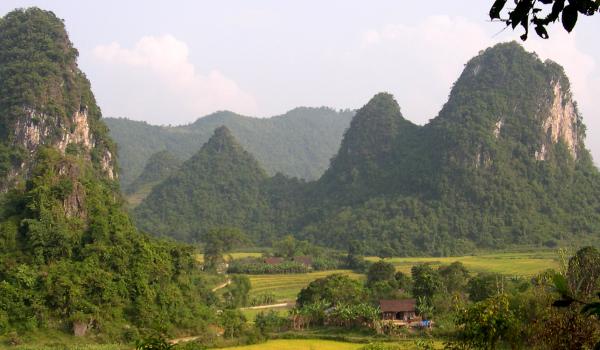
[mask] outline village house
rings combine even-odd
[[[404,323],[408,324],[412,321],[417,318],[416,313],[416,299],[401,299],[399,300],[380,300],[379,302],[382,315],[382,320],[387,321],[391,321],[395,323]]]

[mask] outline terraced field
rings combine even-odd
[[[308,285],[312,281],[336,273],[341,273],[356,279],[363,279],[364,275],[359,274],[349,270],[334,270],[330,271],[322,271],[309,273],[299,274],[269,275],[249,275],[252,286],[250,294],[250,298],[261,294],[270,293],[274,294],[276,301],[290,301],[295,300],[297,295],[301,289]]]
[[[559,260],[557,252],[548,250],[548,251],[519,252],[513,253],[494,253],[470,256],[452,257],[413,257],[389,258],[384,260],[396,265],[396,269],[405,273],[409,273],[412,266],[416,264],[426,263],[430,263],[434,266],[446,265],[456,261],[462,262],[468,270],[475,273],[484,272],[493,272],[508,275],[531,276],[550,268],[559,269]],[[367,260],[374,261],[378,261],[379,257],[368,257]]]
[[[276,312],[279,316],[284,316],[288,315],[291,306],[286,306],[284,307],[265,308],[263,309],[242,309],[241,311],[246,318],[248,322],[253,323],[254,323],[256,316],[257,315],[262,312],[266,313],[272,310]]]

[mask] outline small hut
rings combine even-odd
[[[416,318],[416,299],[401,299],[399,300],[380,300],[379,302],[382,315],[382,320],[387,321],[394,321],[409,322],[415,318]]]

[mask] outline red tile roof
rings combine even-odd
[[[400,300],[379,300],[381,312],[406,312],[415,311],[416,307],[416,299],[402,299]]]

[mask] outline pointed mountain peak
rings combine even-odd
[[[498,44],[483,51],[469,61],[461,75],[453,87],[448,101],[433,124],[442,125],[451,135],[454,144],[461,144],[465,153],[478,159],[482,157],[482,149],[494,148],[493,144],[503,140],[527,149],[527,156],[544,161],[553,151],[554,146],[563,142],[573,158],[577,159],[584,150],[584,128],[571,93],[569,81],[561,66],[549,60],[542,62],[535,53],[528,52],[519,44],[515,42]],[[459,141],[465,139],[466,134],[470,140],[482,140],[468,145]],[[487,106],[475,109],[474,106]]]
[[[216,128],[213,134],[206,144],[203,147],[203,149],[208,150],[212,150],[218,152],[231,151],[235,151],[239,152],[243,151],[243,149],[232,134],[230,130],[225,126],[221,126]]]
[[[380,179],[385,175],[390,166],[396,162],[396,151],[403,140],[411,139],[418,127],[402,117],[398,103],[390,93],[378,93],[370,101],[356,112],[349,129],[345,133],[339,152],[331,162],[331,166],[319,181],[325,186],[323,191],[345,192],[344,197],[352,201],[363,197],[368,193],[374,193],[380,190],[377,186],[385,182]]]
[[[149,232],[159,235],[167,235],[190,241],[198,240],[201,235],[211,228],[223,226],[250,228],[252,220],[257,215],[264,215],[266,204],[261,189],[263,182],[267,179],[267,175],[253,155],[242,148],[237,142],[227,127],[221,126],[215,130],[213,135],[196,154],[182,164],[177,171],[153,188],[150,194],[135,209],[134,214],[140,227]],[[176,207],[182,215],[166,217],[168,210]],[[167,221],[161,222],[165,217]],[[187,198],[182,203],[182,198]]]
[[[535,52],[528,52],[521,44],[514,42],[510,42],[500,43],[479,52],[478,55],[470,59],[457,82],[457,84],[464,80],[476,79],[484,82],[489,79],[496,84],[489,84],[488,88],[501,88],[505,86],[512,88],[527,84],[533,87],[543,81],[558,80],[566,79],[565,73],[561,66],[549,60],[542,62]]]
[[[389,127],[396,128],[402,123],[407,122],[402,115],[398,104],[393,95],[385,92],[382,92],[377,94],[368,101],[368,103],[358,110],[353,120],[350,128],[366,127],[369,125],[372,127]]]
[[[204,144],[200,150],[182,165],[183,168],[196,167],[199,163],[212,164],[213,167],[216,164],[229,164],[226,166],[231,166],[251,169],[261,174],[261,176],[266,176],[266,173],[259,164],[255,157],[241,146],[226,126],[217,127],[210,139]]]
[[[361,110],[362,110],[379,106],[388,106],[395,109],[399,112],[400,108],[397,102],[392,94],[385,92],[380,92],[373,96],[368,102]]]
[[[233,137],[230,130],[224,125],[221,126],[215,129],[213,138],[214,137],[230,138],[233,139]]]
[[[364,106],[358,110],[351,123],[350,127],[347,131],[342,142],[339,155],[353,157],[361,154],[366,156],[389,152],[392,148],[396,138],[402,128],[413,124],[403,118],[398,104],[392,95],[388,93],[378,93]]]

